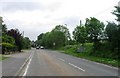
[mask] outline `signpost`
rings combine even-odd
[[[57,44],[54,42],[53,45],[54,46]]]

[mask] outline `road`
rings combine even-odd
[[[27,51],[20,53],[18,53],[9,55],[8,54],[9,58],[2,61],[2,76],[15,76],[18,71],[25,61],[29,56],[32,50],[31,51]]]
[[[21,74],[23,76],[118,76],[118,70],[117,68],[102,64],[94,62],[79,58],[64,54],[56,51],[41,49],[37,50],[35,49],[32,51],[30,56],[31,56],[29,61],[24,69]]]

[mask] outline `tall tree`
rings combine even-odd
[[[45,33],[41,33],[37,38],[37,40],[41,40],[44,34]]]
[[[7,27],[4,23],[3,25],[3,20],[1,16],[0,18],[0,34],[3,35],[5,35],[7,31]],[[1,33],[2,33],[3,34],[1,34]]]
[[[115,52],[114,51],[114,50],[117,46],[117,25],[113,22],[108,22],[107,26],[106,27],[106,33],[108,37],[108,40],[110,44],[110,47],[111,51]]]
[[[120,55],[120,43],[119,45],[120,41],[120,6],[115,6],[116,10],[112,13],[118,18],[116,19],[118,23],[117,28],[117,42],[118,42],[117,46],[119,55]]]
[[[22,39],[21,34],[18,29],[10,29],[12,30],[8,30],[7,34],[10,36],[11,36],[15,39],[15,43],[17,47],[18,45],[18,49],[21,53],[22,45],[22,41],[21,37]]]
[[[85,26],[77,26],[73,32],[73,37],[76,41],[77,42],[82,43],[82,46],[84,44],[87,39],[87,34]]]
[[[22,39],[22,49],[30,49],[31,45],[31,42],[29,38],[27,37],[23,38]]]
[[[6,34],[7,32],[7,27],[4,23],[2,26],[2,35]]]
[[[102,32],[104,29],[104,24],[97,19],[93,17],[92,16],[89,20],[87,17],[85,25],[87,32],[87,33],[90,38],[94,43],[94,51],[98,49],[99,47],[99,39],[100,41],[99,37],[102,33]]]
[[[46,32],[43,36],[42,38],[42,42],[41,42],[44,47],[47,48],[51,48],[53,43],[51,40],[52,40],[51,37],[51,33],[50,32]]]
[[[41,33],[37,38],[36,45],[37,43],[37,46],[41,45],[42,46],[43,45],[42,40],[44,33]]]
[[[63,32],[66,38],[65,37],[66,41],[66,44],[68,44],[68,41],[71,40],[71,39],[70,35],[69,30],[66,26],[62,25],[58,25],[51,31],[58,31]]]
[[[51,40],[53,43],[52,42],[53,47],[60,47],[65,45],[65,43],[66,37],[64,33],[59,31],[52,31],[51,34]]]
[[[108,22],[107,26],[106,27],[106,31],[108,38],[108,39],[110,42],[114,40],[112,39],[116,37],[114,36],[116,33],[117,29],[117,25],[113,22]]]
[[[116,20],[119,22],[120,22],[120,7],[119,6],[115,6],[116,10],[113,11],[115,12],[111,12],[118,18]],[[120,23],[119,23],[119,24],[120,24]]]
[[[65,45],[65,38],[66,38],[64,33],[60,31],[50,31],[52,32],[48,32],[44,34],[41,40],[41,45],[42,45],[46,48],[57,48]]]
[[[64,33],[67,39],[71,39],[70,36],[70,34],[68,28],[63,25],[58,25],[51,31],[60,31]]]

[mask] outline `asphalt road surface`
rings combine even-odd
[[[23,76],[118,76],[118,68],[113,67],[106,65],[94,62],[79,58],[75,57],[65,54],[55,51],[42,49],[32,49],[29,57],[29,60],[23,70],[22,70],[20,75]]]
[[[26,51],[21,53],[19,53],[8,55],[10,57],[7,59],[3,60],[1,66],[2,64],[2,76],[15,76],[18,71],[25,61],[29,56],[31,52],[32,51],[33,52],[31,49],[30,51]]]
[[[37,50],[35,48],[31,54],[30,60],[29,61],[26,66],[24,70],[23,76],[118,76],[118,69],[110,66],[105,65],[90,61],[78,58],[71,56],[61,53],[54,51],[46,50],[42,49],[41,51],[41,49]]]

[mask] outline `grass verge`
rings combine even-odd
[[[116,59],[108,58],[103,57],[105,58],[101,57],[99,57],[91,56],[89,54],[89,52],[79,52],[81,53],[76,52],[76,46],[72,46],[71,48],[63,49],[63,47],[60,49],[59,50],[60,52],[71,55],[77,57],[82,58],[93,61],[105,64],[116,67],[120,67],[120,61]],[[90,48],[89,46],[87,50],[90,50]]]
[[[0,61],[4,60],[10,57],[8,57],[8,56],[0,54]]]
[[[119,66],[120,67],[119,63],[120,63],[119,61],[114,59],[108,58],[104,58],[100,57],[90,56],[84,53],[77,53],[69,52],[63,51],[65,52],[61,52],[67,54],[81,58],[82,58],[93,61],[106,64],[109,65],[117,67]]]

